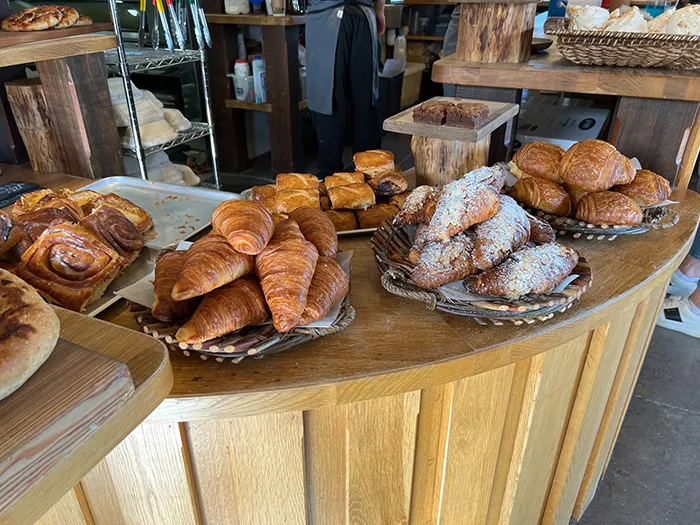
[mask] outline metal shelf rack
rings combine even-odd
[[[166,49],[142,49],[124,44],[115,0],[108,0],[117,42],[117,49],[105,53],[105,60],[109,72],[122,78],[126,96],[130,125],[136,147],[132,149],[125,149],[125,155],[134,156],[138,161],[141,178],[148,181],[145,159],[148,155],[186,143],[199,138],[209,137],[214,185],[217,190],[221,189],[218,167],[218,162],[212,117],[210,86],[208,76],[206,50],[201,44],[197,50],[176,50],[172,53]],[[187,63],[200,63],[206,117],[207,123],[192,122],[193,126],[190,130],[180,133],[178,139],[152,148],[143,148],[130,78],[131,73],[175,66]]]

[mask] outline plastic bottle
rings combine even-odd
[[[237,35],[237,46],[238,58],[241,59],[247,60],[247,54],[243,29],[242,27],[239,27]]]
[[[234,74],[237,76],[250,76],[250,68],[247,60],[243,59],[237,59],[234,65]]]
[[[256,55],[253,62],[253,72],[255,92],[255,102],[258,104],[263,104],[267,102],[266,85],[266,74],[265,63],[260,55]]]
[[[394,54],[393,59],[402,59],[406,57],[406,53],[407,43],[406,38],[401,31],[395,39],[394,48]]]

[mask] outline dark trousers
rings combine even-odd
[[[377,73],[373,68],[372,51],[372,35],[369,23],[363,11],[358,6],[345,6],[339,31],[336,51],[333,100],[333,115],[326,115],[314,112],[314,120],[319,146],[319,176],[324,177],[343,170],[342,154],[346,130],[351,133],[353,153],[381,147],[381,124],[378,104],[373,106],[373,80]]]

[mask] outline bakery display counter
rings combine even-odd
[[[152,414],[69,492],[39,523],[134,523],[223,524],[458,523],[565,524],[580,517],[593,496],[613,449],[671,274],[688,251],[700,214],[700,195],[679,189],[673,195],[681,221],[671,229],[603,241],[561,238],[587,258],[593,271],[593,287],[568,311],[546,322],[527,325],[483,326],[470,319],[426,309],[422,304],[397,297],[383,291],[368,236],[341,238],[341,250],[353,250],[350,302],[356,310],[356,319],[345,331],[260,360],[246,359],[239,364],[171,351],[174,385],[168,397]],[[105,320],[138,330],[124,303],[117,303],[100,315]],[[75,179],[53,176],[54,185],[74,184]]]

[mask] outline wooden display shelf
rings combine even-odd
[[[554,46],[547,52],[532,56],[528,62],[518,63],[479,63],[465,62],[450,57],[442,59],[434,63],[432,77],[435,82],[474,86],[522,89],[531,89],[632,97],[694,101],[700,101],[700,72],[657,68],[636,68],[581,66],[567,61]]]
[[[234,99],[227,99],[225,102],[225,106],[230,109],[237,109],[257,111],[269,113],[273,112],[272,111],[272,106],[270,103],[260,104],[252,102],[239,101]],[[299,111],[308,108],[307,100],[303,100],[298,103]]]
[[[102,52],[117,47],[115,34],[99,33],[93,33],[55,38],[36,41],[31,41],[9,45],[3,45],[2,40],[9,34],[0,32],[0,67],[5,67],[27,63],[44,61]],[[44,35],[50,32],[36,32]]]
[[[406,39],[410,41],[444,41],[444,36],[419,35],[408,35],[407,34]]]
[[[70,439],[34,439],[28,444],[13,444],[6,456],[0,458],[0,471],[10,468],[19,469],[20,473],[9,484],[0,484],[0,522],[7,525],[32,523],[40,517],[151,413],[170,391],[173,381],[168,352],[163,344],[146,335],[60,308],[54,308],[61,322],[60,342],[56,352],[74,352],[73,360],[81,350],[94,366],[104,370],[110,367],[118,374],[113,383],[122,394],[114,396],[105,419],[95,413],[101,408],[98,403],[107,393],[93,392],[94,399],[85,402],[93,408],[81,408],[81,412],[93,419],[88,429],[78,428],[69,411],[50,423],[54,428],[45,432],[63,435],[69,431]],[[33,400],[26,401],[26,411],[41,414],[48,403],[38,395],[33,394]],[[75,372],[66,374],[66,380],[93,382],[101,376],[96,373],[85,374],[78,379]],[[67,355],[52,355],[44,366],[66,366]],[[54,399],[62,394],[55,392],[56,388],[45,385],[46,393]],[[24,459],[24,463],[16,464],[17,454]],[[45,375],[51,372],[42,368],[37,374]],[[38,389],[30,380],[26,387]],[[12,436],[3,435],[3,441],[7,442]],[[13,396],[22,395],[22,387]],[[31,468],[41,468],[35,473]],[[82,391],[88,387],[81,385]]]
[[[207,14],[206,18],[209,23],[214,24],[247,25],[276,26],[291,26],[304,25],[306,22],[306,15],[289,15],[281,16],[259,15],[246,14],[242,15],[216,14]]]

